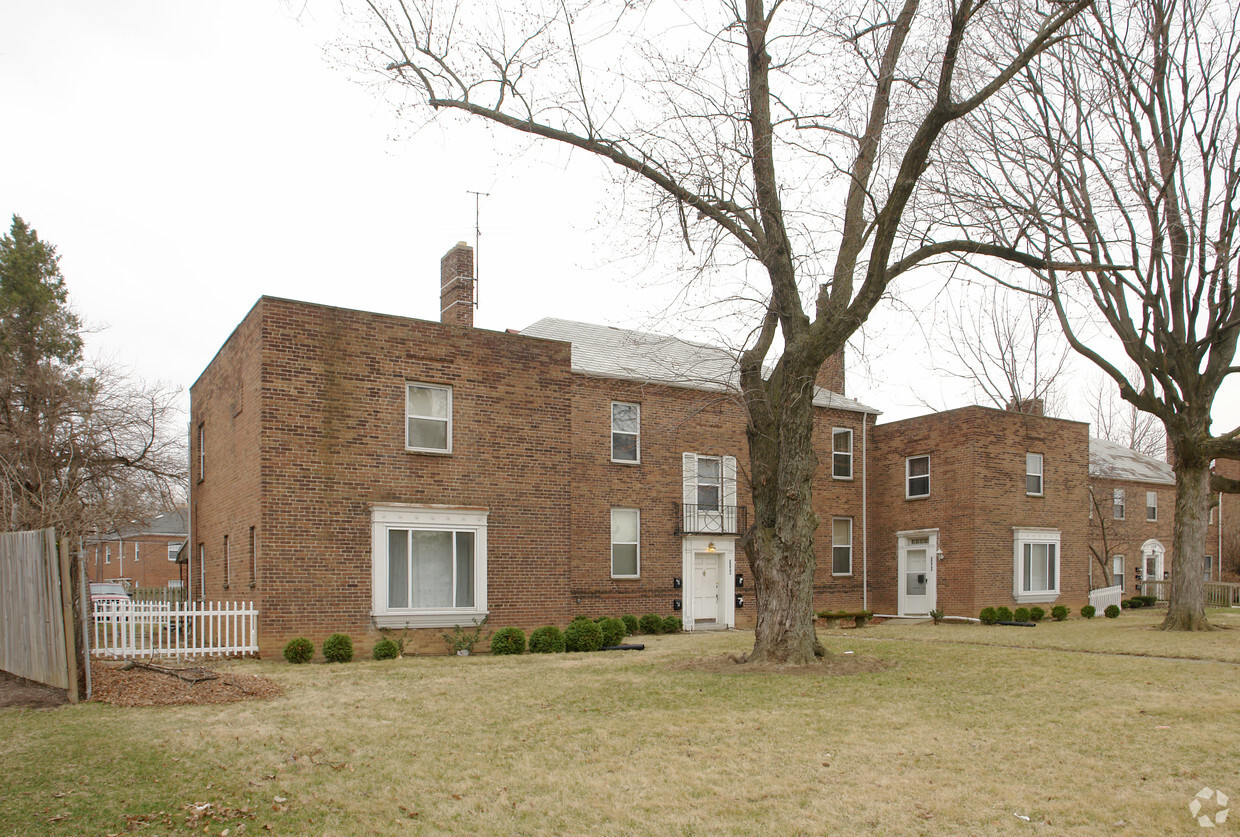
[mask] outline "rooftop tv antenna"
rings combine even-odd
[[[475,195],[475,234],[474,257],[473,261],[475,286],[474,291],[474,304],[476,309],[479,303],[480,273],[480,199],[484,196],[489,196],[489,193],[467,190],[468,194]]]

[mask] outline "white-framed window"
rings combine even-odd
[[[611,458],[612,462],[640,463],[640,404],[612,401],[611,406]]]
[[[1125,559],[1123,555],[1114,555],[1112,558],[1112,584],[1126,589],[1125,584]]]
[[[409,382],[406,386],[406,449],[411,451],[441,453],[450,453],[452,449],[452,389],[448,387]]]
[[[930,459],[928,455],[910,457],[906,458],[906,498],[913,498],[928,497],[930,493]]]
[[[1043,496],[1043,455],[1038,453],[1026,453],[1026,493],[1031,496]]]
[[[1113,519],[1118,520],[1125,520],[1125,494],[1124,489],[1117,488],[1113,490]]]
[[[853,522],[851,518],[832,518],[832,575],[837,576],[846,576],[852,574],[852,526]]]
[[[205,423],[199,423],[197,427],[198,479],[201,483],[205,478]]]
[[[140,561],[140,542],[134,542],[134,554],[133,559],[136,563]]]
[[[473,619],[481,621],[487,614],[487,511],[483,509],[394,504],[372,506],[372,617],[377,627],[441,627],[470,624]]]
[[[1212,556],[1208,555],[1204,555],[1204,580],[1208,582],[1212,580],[1213,560]]]
[[[723,478],[721,457],[711,456],[698,456],[696,471],[696,504],[699,512],[709,511],[714,512],[720,511]]]
[[[1146,521],[1153,522],[1157,521],[1158,513],[1158,496],[1157,491],[1146,491]]]
[[[1017,527],[1014,531],[1014,595],[1017,603],[1054,601],[1059,596],[1060,572],[1060,530]]]
[[[623,508],[612,508],[611,513],[611,577],[616,578],[640,578],[640,513],[639,509]]]
[[[167,545],[167,556],[169,561],[176,562],[180,548],[180,544],[173,542]]]
[[[108,544],[105,548],[105,564],[111,564],[111,548]]]
[[[832,434],[832,476],[836,479],[852,480],[853,476],[853,430],[845,428],[834,428]]]

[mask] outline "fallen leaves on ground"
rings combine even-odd
[[[282,687],[270,680],[259,676],[216,670],[217,677],[193,683],[159,672],[141,668],[122,670],[124,664],[93,661],[91,666],[92,688],[92,700],[118,706],[131,707],[230,703],[245,700],[271,699],[283,693]]]

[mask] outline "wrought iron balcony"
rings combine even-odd
[[[675,535],[701,534],[708,535],[743,535],[747,529],[747,508],[739,506],[704,506],[696,504],[687,504],[675,503],[677,521]]]

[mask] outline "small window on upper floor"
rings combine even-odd
[[[1033,496],[1043,496],[1043,455],[1036,453],[1026,453],[1026,494]]]
[[[640,405],[632,403],[611,402],[611,458],[613,462],[632,463],[640,463]]]
[[[1158,496],[1157,491],[1146,491],[1146,509],[1147,521],[1152,522],[1157,521],[1158,513]]]
[[[833,458],[832,473],[834,479],[853,479],[853,430],[844,428],[834,428],[832,435]]]
[[[1125,493],[1123,489],[1117,488],[1113,490],[1113,519],[1118,520],[1125,520]]]
[[[913,498],[928,497],[930,493],[929,456],[918,456],[906,458],[906,498]]]
[[[444,453],[451,453],[452,419],[452,389],[448,387],[412,383],[407,385],[406,404],[407,432],[405,449],[413,451]]]

